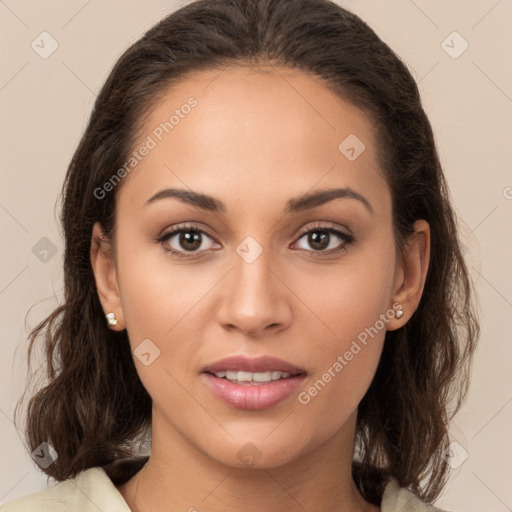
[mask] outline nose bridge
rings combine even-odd
[[[234,267],[226,283],[222,295],[223,299],[218,312],[218,320],[223,325],[236,327],[245,333],[257,334],[271,325],[285,325],[290,319],[290,309],[287,303],[283,286],[274,274],[271,251],[261,245],[252,237],[247,237],[237,246],[233,255],[233,263]]]

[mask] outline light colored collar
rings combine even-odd
[[[27,495],[4,505],[0,508],[0,512],[68,512],[72,510],[83,512],[95,512],[99,510],[107,512],[132,512],[123,497],[102,467],[94,467],[79,473],[76,477],[59,483],[55,486],[36,493]],[[446,512],[436,507],[428,506],[409,490],[400,487],[395,479],[391,479],[385,487],[381,504],[381,512]]]

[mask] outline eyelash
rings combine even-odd
[[[315,225],[301,230],[297,236],[297,242],[307,234],[320,231],[326,233],[336,236],[345,242],[340,247],[326,251],[324,250],[316,251],[312,250],[307,252],[323,255],[327,255],[331,256],[346,251],[349,245],[355,242],[355,237],[332,227],[316,223]],[[162,245],[166,251],[179,258],[190,258],[199,253],[195,252],[191,252],[177,251],[164,246],[165,243],[175,235],[182,232],[194,232],[206,235],[213,240],[213,237],[195,224],[190,223],[188,224],[178,225],[161,236],[157,238],[156,242]]]

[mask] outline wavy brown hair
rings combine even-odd
[[[453,211],[430,124],[422,106],[416,82],[400,58],[360,18],[328,0],[203,0],[190,3],[159,22],[121,56],[99,93],[87,127],[69,165],[63,187],[61,217],[65,243],[64,266],[64,302],[29,334],[28,365],[37,340],[45,356],[45,383],[28,401],[26,423],[27,439],[30,450],[47,441],[56,449],[59,458],[43,472],[61,481],[93,466],[103,466],[137,454],[138,444],[151,430],[151,399],[138,377],[126,332],[109,331],[99,300],[90,260],[92,224],[100,222],[107,237],[114,235],[116,195],[120,186],[100,200],[94,194],[128,158],[138,137],[144,120],[157,100],[192,72],[261,63],[299,69],[323,79],[327,87],[362,110],[372,120],[377,133],[379,165],[392,193],[394,234],[397,250],[402,250],[416,220],[426,219],[431,229],[430,264],[420,305],[406,324],[398,330],[387,332],[381,360],[369,389],[359,405],[356,443],[359,455],[353,465],[353,477],[366,501],[380,505],[384,486],[391,475],[427,502],[436,500],[448,478],[448,467],[443,454],[449,442],[448,425],[467,394],[472,357],[480,331],[473,299],[474,289],[459,245],[457,217]]]

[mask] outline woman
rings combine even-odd
[[[56,487],[13,501],[1,510],[206,511],[237,510],[342,511],[430,511],[448,478],[448,425],[467,392],[469,368],[479,331],[472,301],[472,286],[457,239],[457,225],[429,123],[412,76],[391,49],[360,19],[328,0],[205,0],[189,4],[154,26],[119,59],[99,95],[88,126],[70,164],[64,186],[62,220],[65,237],[65,303],[32,332],[28,358],[37,339],[45,340],[49,381],[29,402],[26,428],[31,454],[44,472],[60,482]]]

